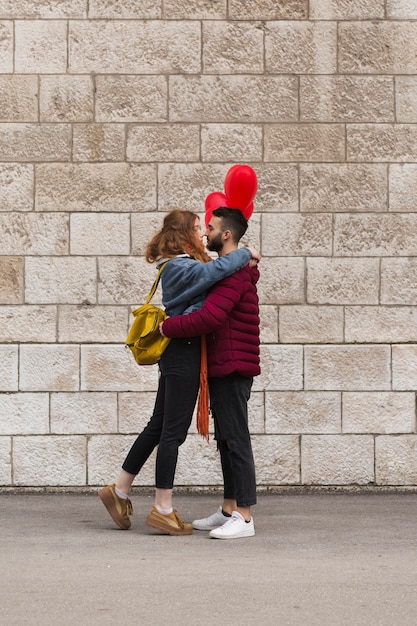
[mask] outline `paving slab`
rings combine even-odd
[[[208,626],[213,624],[295,626],[415,626],[417,622],[417,495],[413,493],[317,493],[260,495],[254,514],[256,537],[223,541],[208,538],[208,533],[196,531],[188,537],[171,537],[145,526],[145,520],[152,504],[152,495],[132,495],[134,510],[131,530],[123,531],[116,528],[96,494],[0,492],[0,563],[1,567],[0,606],[1,623],[18,626],[29,625],[55,626],[137,624]],[[175,496],[175,507],[186,521],[211,514],[220,503],[218,495],[182,493]]]

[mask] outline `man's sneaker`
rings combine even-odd
[[[253,518],[247,523],[243,517],[238,511],[234,511],[226,523],[210,532],[208,536],[218,539],[231,539],[255,536],[255,532]]]
[[[129,516],[133,514],[132,504],[129,498],[125,499],[119,497],[115,491],[115,484],[111,484],[99,490],[98,494],[113,520],[122,529],[130,529],[131,523]]]
[[[178,536],[181,535],[188,535],[192,534],[192,525],[183,521],[179,516],[175,510],[169,514],[161,514],[154,506],[146,520],[146,524],[161,531],[166,534]]]
[[[197,530],[207,531],[212,530],[221,526],[230,519],[230,516],[224,515],[222,511],[222,507],[220,506],[215,513],[207,518],[200,519],[192,521],[192,527]]]

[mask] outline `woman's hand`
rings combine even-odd
[[[252,267],[256,266],[261,259],[261,256],[259,252],[254,248],[250,246],[248,246],[249,251],[250,250],[252,257],[250,261],[249,262],[249,266]]]
[[[164,322],[162,321],[159,325],[159,331],[162,336],[165,337],[164,333],[163,332],[163,326]]]

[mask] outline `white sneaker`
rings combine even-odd
[[[251,516],[250,522],[246,522],[242,515],[238,512],[234,511],[228,521],[221,526],[213,530],[209,534],[210,537],[218,539],[231,539],[245,537],[250,537],[255,535],[255,532],[253,519]]]
[[[197,530],[209,531],[217,528],[221,526],[226,522],[232,518],[224,515],[222,511],[222,507],[220,506],[215,513],[207,518],[195,520],[192,523],[193,528]]]

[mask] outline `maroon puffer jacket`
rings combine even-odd
[[[259,310],[256,284],[259,278],[259,269],[246,266],[230,276],[218,282],[211,290],[201,310],[185,315],[169,318],[163,323],[163,332],[168,337],[188,337],[206,334],[208,351],[208,377],[221,377],[235,372],[248,377],[260,374],[259,344]]]

